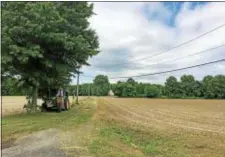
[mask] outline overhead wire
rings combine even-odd
[[[182,57],[173,59],[174,60],[165,61],[158,63],[147,66],[144,66],[140,68],[150,67],[161,64],[162,63],[166,63],[179,60],[188,58],[189,57],[197,55],[203,53],[213,50],[220,48],[224,46],[225,46],[224,44],[216,47],[211,48],[201,51],[187,55]],[[123,76],[121,77],[109,77],[110,79],[123,78],[127,78],[132,77],[134,76]],[[94,78],[94,76],[81,75],[84,77]]]
[[[201,54],[206,52],[220,48],[224,46],[225,46],[224,44],[216,47],[211,48],[201,51],[187,55],[179,58],[174,58],[176,59],[170,60],[168,62],[168,60],[153,64],[149,65],[142,66],[140,67],[134,68],[131,70],[135,69],[139,69],[148,67],[152,67],[158,65],[162,63],[166,63],[175,61],[188,58],[189,57]]]
[[[148,57],[147,56],[139,59],[133,60],[123,63],[111,65],[106,66],[102,67],[97,67],[95,68],[100,68],[100,69],[102,68],[115,66],[122,65],[138,61],[142,60],[146,60],[160,55],[175,49],[187,44],[196,40],[204,36],[208,35],[208,34],[213,32],[225,26],[225,23],[212,29],[196,37],[182,43],[172,47],[169,49],[159,53],[153,55]]]
[[[202,66],[213,64],[220,62],[224,62],[225,61],[225,57],[224,59],[222,59],[214,61],[204,63],[196,65],[186,67],[182,68],[175,69],[171,70],[158,72],[145,74],[139,75],[130,76],[114,77],[109,77],[109,79],[114,79],[129,78],[134,78],[138,77],[149,76],[161,74],[172,72],[177,71],[186,70],[184,69],[189,69]],[[84,75],[82,77],[96,78],[93,76],[88,76]]]
[[[171,70],[158,72],[146,74],[140,75],[131,76],[119,77],[112,77],[108,79],[114,79],[129,78],[134,78],[138,77],[149,76],[161,74],[172,72],[177,71],[186,70],[184,69],[189,69],[193,68],[207,65],[216,63],[225,61],[225,57],[224,59],[222,59],[214,61],[204,63],[196,65],[186,67],[182,68],[175,69]]]
[[[209,31],[204,33],[199,36],[196,37],[192,39],[182,43],[167,50],[160,53],[158,53],[152,56],[147,57],[140,59],[139,59],[124,63],[112,65],[111,66],[115,66],[125,64],[136,61],[149,59],[162,54],[170,51],[182,46],[195,40],[200,38],[225,26],[225,24],[223,24]],[[168,71],[161,72],[148,74],[132,76],[113,77],[110,77],[110,79],[126,78],[133,77],[139,77],[143,76],[154,75],[164,73],[175,71],[182,70],[195,67],[197,66],[201,66],[209,64],[213,64],[214,62],[215,61],[207,63],[206,63],[189,67],[177,69],[172,70]],[[174,61],[182,59],[199,54],[208,51],[224,46],[225,45],[220,45],[220,46],[212,48],[205,50],[192,54],[188,55],[184,57],[178,58],[175,59],[170,61],[165,61],[168,62]],[[149,67],[159,64],[164,63],[166,62],[159,62],[161,63],[154,64],[147,66],[140,67],[140,68]],[[83,75],[83,77],[87,77],[94,78],[93,76],[87,76]],[[105,67],[109,67],[110,66],[105,66]],[[220,60],[218,61],[222,61],[224,60]]]

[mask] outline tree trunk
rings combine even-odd
[[[34,88],[33,86],[32,97],[32,103],[31,112],[36,112],[37,106],[37,102],[38,92],[38,88],[36,85]]]

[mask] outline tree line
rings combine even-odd
[[[110,84],[107,76],[99,75],[94,79],[93,83],[89,83],[83,84],[79,86],[79,95],[84,96],[90,95],[97,96],[107,96],[110,89],[113,91],[116,96],[121,97],[137,97],[160,98],[197,98],[220,99],[225,99],[225,75],[221,75],[211,76],[209,75],[204,77],[201,81],[197,80],[191,75],[182,75],[179,82],[176,77],[172,76],[168,77],[165,82],[164,85],[158,84],[144,83],[138,82],[131,78],[127,79],[128,80],[123,82],[119,81],[114,84]],[[74,93],[76,86],[69,86],[70,93]]]
[[[127,81],[119,81],[115,83],[110,84],[108,77],[104,75],[99,75],[94,78],[93,83],[86,83],[79,85],[79,96],[107,96],[111,89],[116,96],[121,97],[137,97],[160,98],[197,98],[220,99],[225,99],[225,75],[221,75],[211,76],[209,75],[204,77],[201,81],[197,80],[191,75],[182,75],[179,82],[176,77],[172,76],[168,77],[163,85],[159,84],[155,84],[138,82],[131,78],[127,79]],[[2,86],[2,95],[24,95],[29,91],[27,91],[16,86],[15,87],[16,79],[9,78],[3,81]],[[76,85],[68,85],[67,89],[71,95],[76,95]]]
[[[118,82],[114,90],[115,95],[119,96],[120,97],[139,97],[160,98],[164,97],[167,98],[196,98],[225,99],[225,76],[223,75],[211,76],[205,76],[202,81],[195,80],[194,76],[190,75],[182,75],[179,82],[176,77],[172,76],[168,77],[165,82],[164,85],[145,83],[139,83],[134,80],[130,78],[125,82]]]
[[[86,83],[79,85],[79,95],[82,96],[89,96],[87,95],[94,96],[107,96],[110,89],[110,84],[107,76],[102,75],[98,75],[98,77],[97,75],[93,81],[93,83]],[[70,94],[71,95],[75,95],[76,93],[76,87],[78,86],[74,85],[70,85],[68,88],[68,90]]]

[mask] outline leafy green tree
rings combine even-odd
[[[136,82],[135,81],[133,78],[128,78],[127,83],[132,84],[130,85],[135,85]]]
[[[93,83],[92,85],[91,90],[91,95],[97,96],[97,92],[98,92],[96,87]]]
[[[108,93],[110,88],[110,84],[107,76],[101,75],[99,75],[95,77],[94,82],[95,92],[97,96],[104,96],[108,95]]]
[[[124,86],[122,90],[122,97],[135,97],[137,95],[136,91],[136,87],[129,83],[124,83]]]
[[[183,91],[182,93],[184,97],[193,97],[194,95],[194,87],[196,82],[195,81],[194,77],[191,75],[185,75],[181,76],[181,81],[180,86],[181,84],[181,90]]]
[[[115,88],[114,94],[117,96],[121,97],[123,92],[123,88],[125,87],[125,83],[123,82],[118,81]]]
[[[196,97],[203,97],[204,96],[203,91],[203,85],[201,81],[195,81],[194,85],[193,86],[193,96]]]
[[[116,87],[114,95],[115,94],[116,96],[123,97],[133,97],[137,96],[136,87],[129,83],[125,82],[118,82]]]
[[[72,96],[76,94],[76,85],[69,85],[68,90],[70,96]]]
[[[16,78],[6,77],[2,77],[2,79],[1,92],[3,96],[15,96],[24,95],[24,91],[23,91],[19,88],[18,87],[16,84],[17,83],[17,79]]]
[[[151,84],[154,86],[158,88],[159,92],[159,96],[161,96],[165,95],[165,87],[163,85],[157,84]]]
[[[93,89],[93,84],[91,83],[83,83],[85,84],[80,84],[79,87],[79,95],[82,96],[88,96],[89,94],[89,85],[90,87],[90,95],[94,94],[93,95],[95,94],[91,92],[92,87]],[[68,90],[70,95],[71,95],[75,94],[76,96],[76,87],[78,86],[74,85],[69,85]]]
[[[214,77],[209,75],[204,77],[202,83],[203,81],[204,96],[206,98],[215,98],[216,97],[215,94],[213,90],[213,81]]]
[[[177,98],[181,97],[181,91],[180,84],[177,80],[176,77],[172,76],[170,76],[170,77],[166,79],[165,85],[165,89],[166,95],[173,98]]]
[[[225,99],[225,76],[223,75],[218,75],[214,77],[212,83],[212,90],[214,94],[215,92],[215,98],[221,99]]]
[[[88,94],[88,84],[82,84],[81,86],[80,84],[79,91],[79,95],[83,96],[87,96]]]
[[[137,96],[140,97],[144,97],[145,95],[145,91],[144,90],[146,86],[150,85],[151,84],[142,83],[138,83],[134,86],[136,86]]]
[[[94,95],[99,96],[106,96],[107,94],[105,93],[107,93],[105,88],[103,87],[105,89],[103,89],[99,86],[95,86],[93,92],[94,90]]]
[[[155,98],[160,97],[161,94],[160,91],[159,87],[158,87],[154,85],[149,85],[147,86],[146,86],[144,90],[145,92],[145,96],[151,98]]]
[[[2,66],[4,73],[8,73],[12,76],[20,76],[20,80],[19,83],[25,86],[32,87],[32,102],[34,110],[36,109],[38,89],[44,86],[49,86],[58,87],[64,84],[69,84],[71,76],[78,71],[78,68],[83,65],[88,65],[87,60],[98,53],[98,38],[94,30],[90,29],[88,20],[93,14],[93,5],[86,2],[2,2]]]

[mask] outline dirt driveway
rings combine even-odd
[[[88,149],[84,144],[84,143],[90,135],[92,130],[94,129],[92,122],[88,122],[88,123],[80,125],[80,126],[73,130],[67,131],[66,132],[58,129],[50,129],[37,132],[31,134],[27,136],[18,139],[12,144],[14,145],[9,145],[2,150],[2,157],[66,157],[70,156],[83,157],[91,157],[88,151]]]
[[[63,151],[59,149],[60,145],[59,137],[60,131],[56,129],[49,129],[47,130],[41,131],[27,136],[19,139],[14,143],[12,147],[6,148],[2,150],[2,156],[5,157],[52,157],[66,157],[66,155]]]

